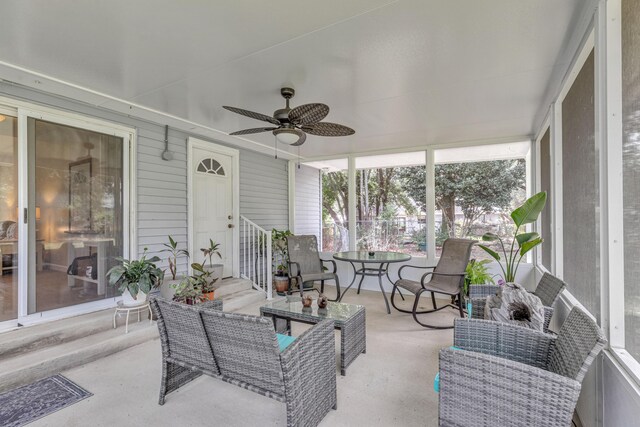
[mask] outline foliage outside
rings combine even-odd
[[[506,213],[523,200],[525,192],[525,160],[519,159],[453,164],[439,164],[435,166],[435,180],[436,210],[442,213],[442,221],[436,228],[436,247],[449,237],[463,237],[480,239],[485,232],[492,232],[503,237],[511,234],[513,226]],[[397,250],[420,255],[426,245],[426,168],[422,166],[398,167],[356,170],[356,232],[358,248],[380,250]],[[348,236],[348,183],[346,171],[323,173],[323,250],[347,250]],[[476,249],[473,257],[484,257],[482,250]]]

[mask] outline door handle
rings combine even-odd
[[[235,227],[234,224],[228,224],[228,228],[230,228],[230,229]]]
[[[231,220],[232,219],[232,215],[228,215],[228,219]]]

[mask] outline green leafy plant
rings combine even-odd
[[[121,263],[113,267],[107,272],[108,281],[110,285],[118,287],[119,292],[123,292],[128,289],[133,298],[136,299],[139,291],[148,294],[151,289],[158,286],[164,275],[163,271],[154,264],[161,259],[155,255],[147,260],[146,253],[148,248],[144,248],[143,256],[138,260],[129,260],[119,257],[115,258]]]
[[[209,265],[211,265],[214,263],[212,261],[213,255],[217,255],[221,259],[221,255],[219,251],[220,245],[220,244],[215,242],[211,239],[209,239],[209,247],[200,249],[204,256],[204,260],[209,260]]]
[[[287,265],[288,261],[287,238],[293,235],[290,230],[278,230],[274,228],[272,231],[272,265],[275,267],[276,275],[282,276],[286,276],[288,272]]]
[[[203,301],[204,297],[201,282],[196,278],[191,276],[187,276],[178,283],[171,286],[175,289],[173,300],[176,301],[190,304],[194,304]]]
[[[176,280],[177,274],[177,261],[178,257],[183,256],[189,258],[189,252],[184,249],[177,249],[178,244],[169,234],[168,238],[170,243],[166,243],[162,244],[167,248],[162,250],[162,252],[169,252],[170,254],[168,260],[170,272],[172,276],[172,280]]]
[[[465,295],[469,295],[469,285],[480,284],[494,284],[493,274],[492,276],[488,271],[487,264],[491,263],[491,260],[484,260],[476,261],[469,262],[466,268],[466,273],[464,287],[464,291]]]
[[[191,266],[194,272],[191,278],[196,281],[200,288],[202,293],[207,293],[215,291],[213,285],[217,280],[217,278],[211,278],[212,272],[204,268],[203,264],[197,263],[192,263]]]
[[[535,222],[546,203],[547,196],[546,192],[540,192],[527,199],[522,205],[514,210],[511,214],[515,227],[514,235],[507,251],[504,240],[494,233],[485,233],[482,238],[483,241],[498,241],[502,250],[503,258],[494,250],[484,245],[478,245],[484,250],[494,259],[498,262],[502,271],[505,282],[514,282],[518,268],[523,257],[531,250],[542,243],[543,239],[535,232],[526,232],[520,233],[520,229],[527,224]],[[504,266],[500,263],[504,258]]]

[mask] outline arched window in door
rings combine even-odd
[[[225,171],[221,164],[216,160],[212,158],[207,158],[202,160],[199,164],[197,168],[197,172],[210,174],[220,176],[225,176]]]

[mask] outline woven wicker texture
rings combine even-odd
[[[560,329],[555,345],[550,354],[549,361],[549,370],[581,382],[591,364],[599,352],[603,349],[607,342],[601,330],[593,319],[581,309],[574,307]]]
[[[549,273],[544,273],[534,292],[535,295],[539,297],[543,305],[552,308],[558,296],[566,287],[566,283]]]
[[[334,325],[333,320],[324,320],[306,331],[280,354],[272,322],[261,317],[221,312],[222,304],[218,302],[189,306],[156,298],[150,302],[157,316],[163,355],[163,368],[159,404],[164,404],[166,395],[199,376],[204,374],[286,403],[287,426],[316,426],[331,408],[335,408],[337,400],[336,387]]]
[[[590,365],[607,342],[594,320],[578,307],[574,306],[557,337],[507,323],[470,319],[455,319],[454,345],[462,350],[445,349],[440,352],[440,426],[446,426],[560,426],[570,426],[573,413],[580,392],[581,382]],[[460,402],[465,402],[465,407],[461,411]]]

